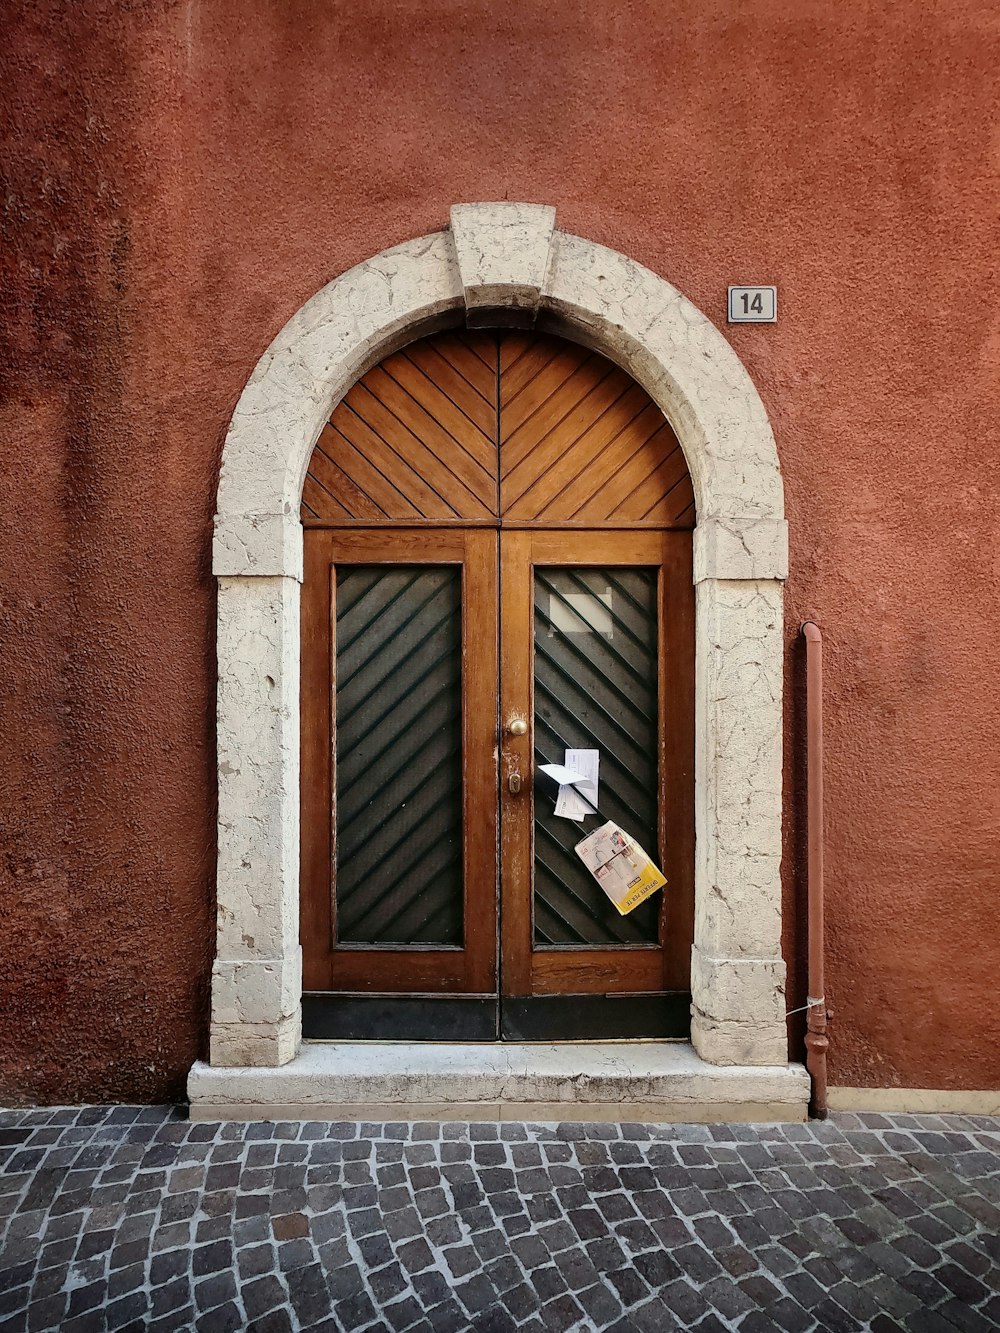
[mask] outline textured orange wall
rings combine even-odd
[[[348,6],[301,0],[45,4],[7,4],[8,41],[2,72],[5,266],[0,324],[2,487],[4,794],[0,974],[0,1097],[155,1099],[174,1096],[204,1043],[213,922],[213,591],[209,571],[210,520],[225,424],[259,354],[290,313],[334,275],[396,241],[445,226],[452,201],[507,198],[556,204],[560,225],[628,253],[669,279],[721,324],[727,282],[778,282],[778,326],[727,329],[772,414],[786,480],[793,572],[788,587],[788,943],[795,1004],[804,999],[793,875],[802,858],[798,620],[815,616],[827,631],[829,998],[837,1012],[832,1058],[835,1082],[970,1087],[1000,1086],[1000,1021],[994,1000],[998,864],[996,616],[1000,322],[996,272],[998,10],[990,0],[842,4],[842,0],[590,0],[551,6],[527,0],[359,0]]]

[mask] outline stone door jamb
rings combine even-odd
[[[485,203],[454,206],[450,229],[404,243],[353,268],[324,287],[293,316],[260,359],[237,405],[225,442],[215,524],[213,570],[218,579],[218,779],[217,954],[212,973],[211,1064],[219,1066],[278,1066],[293,1060],[300,1044],[302,983],[299,938],[299,592],[302,575],[301,489],[314,443],[339,400],[367,369],[410,340],[449,324],[535,326],[562,333],[618,363],[657,401],[681,441],[695,492],[694,579],[697,586],[696,661],[696,853],[692,1041],[703,1060],[717,1064],[784,1065],[787,1057],[781,927],[782,584],[787,572],[787,538],[778,455],[763,404],[737,355],[709,320],[663,279],[619,253],[555,229],[555,210],[541,205]]]

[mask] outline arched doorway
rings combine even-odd
[[[367,372],[345,395],[319,436],[303,486],[301,902],[304,1037],[475,1040],[688,1037],[694,856],[694,609],[691,544],[696,504],[678,438],[646,391],[607,359],[573,342],[532,333],[455,330],[412,342]],[[609,819],[624,828],[664,867],[668,887],[627,914],[621,915],[573,850],[578,840]],[[556,806],[557,786],[540,766],[580,761],[582,750],[598,767],[598,807],[590,815]]]
[[[806,1071],[788,1065],[781,929],[782,583],[788,570],[780,463],[762,402],[738,357],[709,319],[665,280],[628,257],[557,228],[551,207],[506,202],[455,205],[448,228],[388,249],[334,279],[294,314],[261,357],[239,400],[226,438],[218,494],[212,565],[218,581],[218,833],[216,958],[213,966],[210,1062],[195,1064],[188,1083],[193,1108],[210,1115],[223,1106],[353,1105],[411,1102],[421,1108],[455,1099],[455,1050],[416,1043],[300,1046],[303,990],[299,921],[300,817],[300,597],[304,537],[299,506],[313,448],[339,401],[365,372],[396,349],[445,326],[538,328],[567,335],[626,370],[662,410],[681,442],[698,507],[692,559],[695,590],[695,894],[691,972],[691,1046],[654,1042],[622,1047],[611,1064],[579,1044],[512,1068],[511,1057],[481,1045],[491,1071],[473,1100],[494,1096],[523,1103],[661,1104],[672,1096],[709,1103],[806,1106]]]

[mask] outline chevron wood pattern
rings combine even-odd
[[[458,330],[419,340],[387,358],[356,383],[333,413],[314,450],[303,492],[302,519],[308,526],[344,526],[474,524],[489,526],[692,528],[695,520],[693,492],[684,457],[671,427],[644,390],[608,360],[575,344],[550,336]]]
[[[497,522],[497,340],[494,334],[459,331],[421,340],[388,357],[356,383],[334,411],[314,450],[303,492],[302,516],[305,523],[338,526],[392,522],[418,523]]]
[[[517,334],[506,336],[501,345],[499,422],[501,512],[505,524],[555,527],[646,526],[665,528],[694,527],[694,502],[690,479],[680,445],[662,413],[640,386],[607,359],[561,339]]]

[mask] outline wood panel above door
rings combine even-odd
[[[421,340],[388,357],[356,383],[338,405],[316,444],[303,490],[302,519],[311,526],[379,525],[389,522],[412,524],[482,523],[497,526],[497,407],[498,346],[495,335],[462,332]]]
[[[561,339],[515,334],[504,337],[501,346],[499,421],[500,499],[504,526],[693,528],[694,524],[693,494],[686,463],[677,438],[659,408],[635,381],[605,358]]]
[[[455,330],[420,340],[391,355],[357,382],[337,407],[315,446],[303,492],[302,519],[307,526],[442,525],[525,527],[593,527],[692,528],[695,520],[693,493],[684,457],[672,428],[645,391],[612,362],[576,344],[546,335]]]

